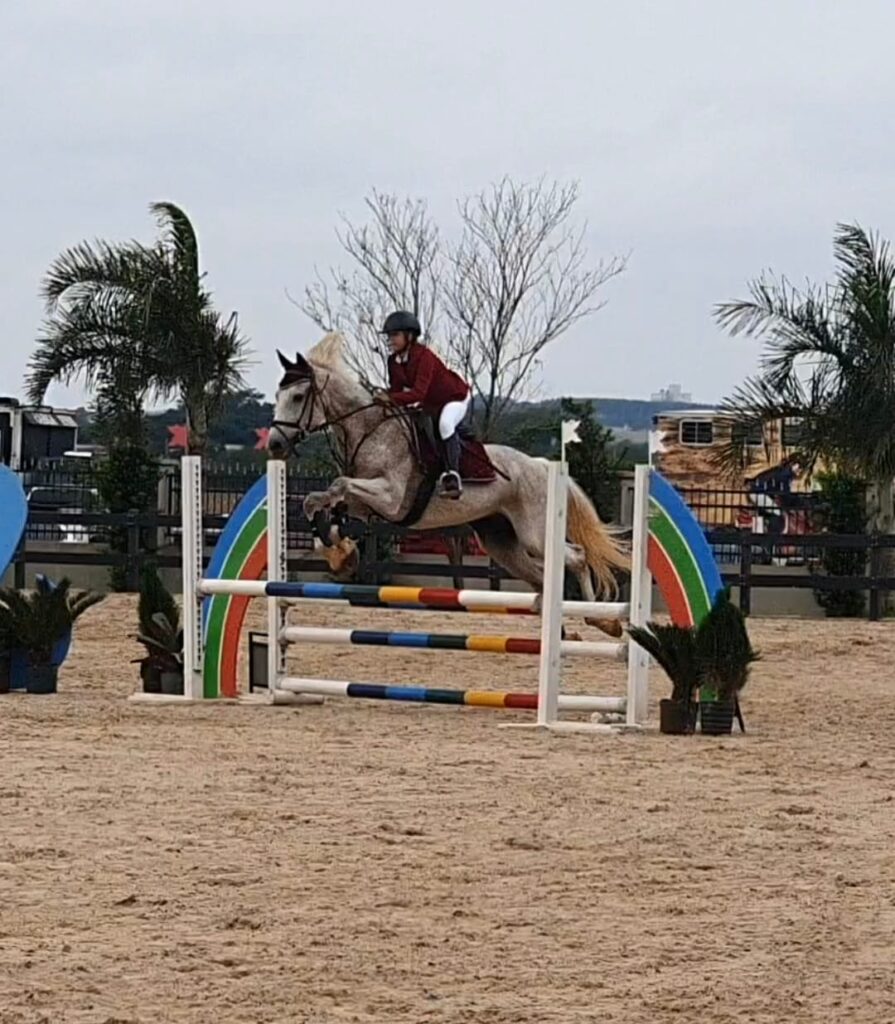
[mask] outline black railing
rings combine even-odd
[[[127,590],[138,590],[141,564],[149,556],[159,568],[178,569],[182,566],[180,547],[181,520],[179,516],[152,514],[72,513],[65,517],[70,526],[85,536],[116,531],[125,537],[125,550],[112,551],[106,545],[62,544],[40,547],[23,538],[14,560],[14,582],[17,587],[24,588],[27,566],[56,565],[122,567]],[[395,575],[418,577],[451,577],[456,588],[462,588],[466,579],[487,580],[491,589],[499,590],[501,582],[511,576],[490,560],[485,564],[469,564],[461,555],[457,563],[387,558],[388,547],[414,532],[388,523],[369,523],[352,523],[347,531],[358,543],[359,560],[355,578],[360,582],[386,584]],[[304,517],[294,517],[289,524],[287,548],[290,552],[288,567],[290,574],[309,573],[329,574],[329,564],[321,557],[312,558],[302,552],[313,548],[312,526]],[[228,522],[226,516],[204,515],[203,520],[204,561],[207,565],[216,540]],[[57,523],[59,517],[53,512],[33,512],[29,517],[37,528],[49,527]],[[469,536],[469,528],[458,527],[439,532],[439,536]],[[146,537],[159,534],[166,538],[164,545],[146,545]]]
[[[744,530],[769,539],[755,543],[754,560],[785,559],[790,565],[805,564],[820,557],[822,545],[813,545],[804,538],[818,536],[818,514],[824,507],[824,498],[816,493],[794,493],[778,494],[750,493],[742,489],[708,489],[677,487],[678,492],[701,524],[711,544],[715,558],[722,565],[739,562],[740,544],[728,541],[729,530]],[[769,553],[770,545],[776,549],[773,557]],[[794,537],[800,538],[798,543],[788,543]]]
[[[895,548],[895,535],[846,535],[826,534],[778,537],[742,530],[723,529],[707,531],[708,542],[736,552],[735,568],[721,568],[725,582],[739,589],[740,606],[747,615],[751,610],[754,590],[769,589],[863,592],[869,596],[867,615],[872,621],[881,618],[884,593],[895,590],[895,576],[885,576],[885,550]],[[140,564],[149,554],[161,568],[181,568],[181,557],[177,541],[153,552],[146,549],[145,538],[157,530],[176,537],[180,529],[180,516],[94,513],[67,514],[66,522],[88,534],[121,531],[126,537],[125,551],[111,551],[102,546],[78,544],[56,544],[42,550],[32,544],[21,544],[15,560],[15,585],[24,586],[26,565],[55,565],[123,567],[128,588],[137,590]],[[355,580],[381,585],[397,575],[411,577],[452,577],[455,587],[462,587],[466,579],[487,580],[491,589],[500,590],[502,581],[512,578],[493,562],[471,564],[461,555],[456,563],[389,557],[390,548],[415,531],[380,522],[368,524],[352,523],[348,531],[359,544],[359,560]],[[834,576],[821,571],[821,553],[832,550],[864,552],[865,573],[851,576]],[[329,572],[326,561],[300,553],[289,559],[289,574]],[[204,516],[202,532],[209,550],[228,520],[222,516]],[[311,537],[311,525],[301,517],[290,523],[290,550],[296,550],[293,539]],[[31,514],[36,526],[57,524],[57,513],[37,512]],[[439,536],[461,537],[469,533],[465,526],[439,532]],[[794,559],[790,557],[793,550],[802,553]]]

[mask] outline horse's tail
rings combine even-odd
[[[612,529],[603,523],[589,498],[576,482],[570,478],[568,492],[567,521],[567,533],[569,540],[584,550],[587,563],[595,578],[600,596],[612,600],[617,598],[619,590],[618,581],[613,570],[622,570],[630,574],[631,566],[630,557],[616,540]]]

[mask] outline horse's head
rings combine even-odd
[[[320,397],[321,382],[319,373],[305,357],[298,352],[294,361],[278,351],[277,355],[284,371],[276,393],[274,419],[268,436],[267,449],[272,456],[280,458],[287,457],[293,447],[308,434],[324,425],[326,415]]]
[[[348,422],[355,414],[371,407],[372,397],[358,381],[346,363],[343,352],[344,341],[341,334],[331,331],[309,350],[306,357],[297,353],[294,361],[277,351],[284,373],[276,393],[274,418],[268,438],[268,451],[275,457],[286,457],[294,446],[309,434],[335,423]]]

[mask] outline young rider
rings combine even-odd
[[[438,356],[420,341],[421,327],[417,316],[405,311],[395,311],[386,318],[381,333],[387,336],[391,350],[388,360],[389,388],[387,394],[389,402],[403,406],[418,405],[436,421],[444,449],[447,469],[441,476],[441,492],[445,497],[459,498],[462,492],[460,472],[460,441],[457,430],[469,410],[472,390],[464,380],[446,366]]]

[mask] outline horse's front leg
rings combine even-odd
[[[346,502],[351,507],[359,506],[364,510],[388,520],[399,519],[401,508],[401,495],[396,489],[391,481],[383,477],[369,479],[338,477],[325,492],[312,492],[305,498],[303,507],[306,518],[312,520],[316,513]]]

